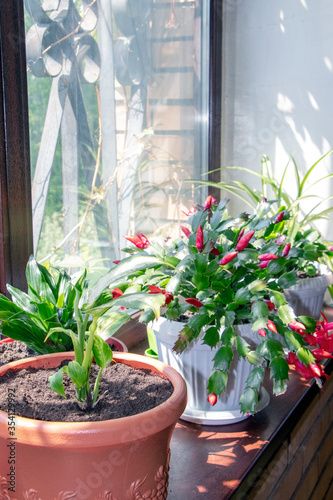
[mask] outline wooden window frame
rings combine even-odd
[[[26,261],[33,252],[32,226],[31,189],[28,106],[25,43],[24,12],[23,0],[0,0],[0,292],[5,293],[5,283],[10,283],[19,288],[26,288],[25,274]],[[221,138],[221,91],[222,69],[222,16],[223,0],[210,0],[211,13],[210,20],[209,129],[209,170],[216,169],[220,167]],[[210,180],[218,181],[218,172],[210,175]],[[210,193],[218,197],[218,192],[213,189]]]

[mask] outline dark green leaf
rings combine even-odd
[[[307,366],[311,363],[315,363],[315,359],[313,355],[310,350],[302,347],[303,348],[298,349],[296,353],[299,360],[306,366]]]
[[[250,351],[249,345],[245,340],[245,339],[239,336],[237,336],[236,339],[236,346],[238,354],[242,357],[245,358]]]
[[[255,367],[250,373],[247,378],[246,385],[247,388],[252,388],[258,391],[259,391],[261,385],[264,379],[265,373],[265,369],[262,367]]]
[[[263,318],[268,318],[269,312],[269,310],[266,302],[261,300],[256,300],[252,303],[251,310],[254,319]]]
[[[55,373],[56,374],[51,375],[48,380],[49,380],[50,386],[53,391],[59,394],[65,398],[66,398],[65,391],[64,393],[63,378],[63,368],[59,370]]]
[[[282,380],[288,380],[289,378],[289,366],[287,361],[281,356],[276,356],[271,360],[270,365],[270,378],[272,378]]]
[[[246,304],[248,303],[251,296],[250,292],[248,291],[247,287],[243,287],[238,290],[237,291],[234,298],[234,301],[239,304]]]
[[[17,289],[10,285],[7,285],[7,289],[11,295],[13,303],[18,307],[29,313],[34,314],[36,314],[37,310],[35,305],[33,303],[32,305],[32,300],[30,296],[27,294],[18,289]]]
[[[302,336],[296,332],[292,331],[286,331],[284,335],[285,341],[289,350],[293,351],[298,349],[302,347],[303,343]]]
[[[264,339],[266,340],[262,341],[257,350],[264,358],[271,360],[275,357],[278,356],[283,356],[284,352],[283,347],[280,341],[273,339]]]
[[[218,331],[216,327],[210,327],[206,332],[203,339],[203,344],[206,344],[210,346],[211,347],[215,347],[220,340],[220,336]]]
[[[63,366],[63,372],[67,373],[70,378],[77,388],[81,388],[85,383],[87,379],[87,374],[81,365],[75,361],[70,361],[67,366]]]
[[[110,364],[113,356],[112,351],[109,346],[102,338],[95,334],[94,338],[93,349],[93,353],[95,360],[96,364],[102,368],[104,368]]]
[[[213,393],[219,396],[223,392],[225,391],[227,385],[228,377],[227,373],[218,370],[213,372],[209,379],[208,383],[207,388],[209,394]]]
[[[191,316],[188,322],[188,325],[195,331],[199,333],[204,326],[210,323],[210,316],[205,313],[198,312]]]
[[[183,276],[181,273],[178,273],[171,277],[166,287],[166,291],[170,292],[170,293],[174,294],[179,291]]]
[[[204,275],[199,273],[195,273],[192,278],[192,281],[197,290],[204,290],[208,288],[209,286],[209,279],[208,277]]]
[[[282,274],[278,279],[277,281],[280,288],[282,289],[286,289],[295,284],[298,282],[298,278],[297,277],[296,272],[289,272]]]
[[[242,395],[240,399],[240,404],[241,412],[244,414],[251,414],[255,412],[256,407],[258,403],[258,395],[256,391],[252,388],[247,388]]]
[[[236,337],[236,333],[234,327],[231,325],[230,325],[226,328],[225,328],[222,334],[221,339],[223,345],[229,346],[233,345],[234,341]]]
[[[304,324],[309,331],[314,331],[316,326],[317,320],[313,318],[306,316],[299,316],[299,321]]]
[[[233,358],[233,351],[230,347],[226,346],[222,346],[222,347],[218,349],[213,359],[214,363],[214,369],[216,370],[229,371],[231,362]]]
[[[275,260],[271,260],[267,266],[267,270],[269,274],[277,274],[281,272],[284,269],[285,265],[285,259],[283,258],[279,258]]]

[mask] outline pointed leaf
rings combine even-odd
[[[226,346],[222,346],[216,353],[213,359],[214,363],[214,369],[219,370],[225,371],[229,371],[232,359],[233,359],[233,351],[230,347]]]
[[[55,392],[66,398],[66,397],[63,384],[63,368],[59,370],[54,374],[49,377],[49,381],[51,389]]]
[[[244,414],[251,414],[255,412],[256,407],[258,403],[258,396],[257,391],[252,388],[247,388],[242,395],[240,399],[240,404],[241,412]]]
[[[70,361],[67,366],[63,366],[63,372],[67,373],[67,374],[70,378],[77,388],[81,388],[85,383],[87,379],[87,374],[81,365],[75,361]]]
[[[220,341],[220,337],[218,329],[215,327],[210,327],[206,332],[203,338],[203,342],[202,343],[210,346],[211,347],[216,347],[217,343]]]
[[[98,321],[97,325],[96,334],[100,336],[103,340],[107,340],[117,332],[121,326],[128,322],[131,318],[129,315],[123,312],[113,311],[102,317]]]
[[[227,373],[226,373],[222,371],[218,370],[213,372],[209,379],[207,387],[208,393],[213,393],[217,395],[221,395],[221,393],[225,391],[227,385],[228,377]]]
[[[311,363],[315,363],[315,359],[313,355],[309,349],[303,348],[299,348],[296,353],[299,360],[306,366],[307,366]]]
[[[261,385],[264,379],[265,373],[265,369],[262,367],[255,367],[250,373],[247,378],[246,385],[247,388],[252,388],[258,391],[259,391]]]
[[[94,338],[93,349],[93,354],[96,364],[102,368],[104,368],[110,364],[112,360],[113,356],[112,350],[111,349],[107,343],[99,336],[95,334]]]
[[[271,360],[270,365],[270,378],[272,378],[282,380],[288,380],[289,378],[289,366],[287,361],[281,356],[276,356]]]
[[[283,305],[278,308],[278,315],[281,320],[286,324],[288,324],[294,321],[295,319],[295,315],[294,311],[290,306],[286,304],[287,305]]]

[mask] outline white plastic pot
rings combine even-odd
[[[180,419],[192,422],[209,425],[220,425],[238,422],[247,418],[240,412],[239,399],[244,390],[247,377],[254,367],[235,352],[229,373],[227,388],[213,408],[207,400],[207,382],[213,370],[213,359],[217,349],[212,350],[208,345],[202,343],[202,337],[195,340],[180,354],[176,354],[172,349],[180,331],[184,327],[184,323],[169,320],[160,317],[152,326],[156,336],[159,359],[177,370],[184,378],[187,386],[188,400],[186,408]],[[255,349],[259,342],[257,334],[251,330],[251,324],[234,327],[240,329],[242,337]],[[268,394],[263,388],[257,410],[261,409],[268,404],[269,398]]]

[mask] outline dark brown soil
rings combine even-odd
[[[100,398],[94,408],[88,412],[81,409],[76,401],[74,385],[64,376],[66,399],[55,393],[49,388],[48,377],[57,370],[31,369],[27,370],[9,371],[0,378],[0,409],[7,411],[8,399],[13,406],[13,395],[14,393],[15,415],[46,421],[98,421],[112,419],[141,413],[159,405],[170,397],[173,391],[173,386],[169,380],[148,370],[134,369],[122,363],[115,363],[104,369],[100,386]],[[97,370],[93,366],[92,375],[96,374]],[[12,398],[7,398],[10,392]]]
[[[26,346],[23,342],[16,341],[14,342],[7,342],[0,345],[0,366],[13,361],[31,356],[35,356],[37,354],[33,350]]]

